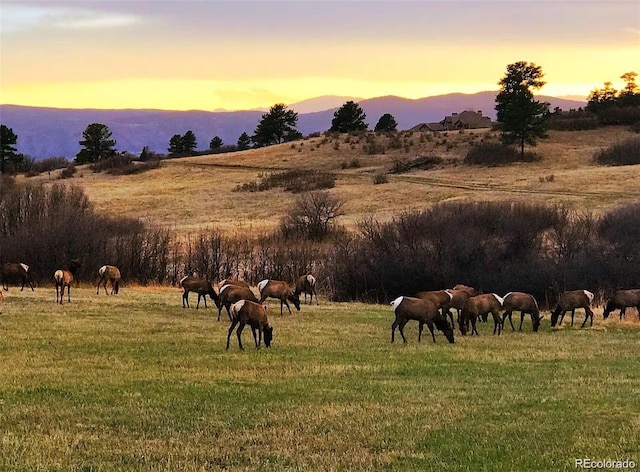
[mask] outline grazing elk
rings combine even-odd
[[[273,327],[269,325],[266,313],[267,306],[247,300],[241,300],[231,305],[231,314],[232,322],[228,332],[226,349],[229,350],[230,339],[232,332],[238,324],[237,333],[238,341],[240,350],[244,350],[241,339],[241,332],[248,323],[251,328],[257,350],[259,349],[263,333],[264,333],[264,342],[266,347],[270,348],[273,336]],[[258,330],[258,336],[255,335]]]
[[[472,334],[479,335],[476,326],[476,320],[482,316],[487,316],[491,313],[494,320],[494,329],[493,334],[501,334],[503,326],[500,313],[503,303],[503,299],[495,293],[483,294],[470,297],[462,310],[459,326],[461,334],[465,335],[468,330],[469,321],[472,326]]]
[[[200,277],[191,275],[184,277],[179,281],[184,290],[182,297],[183,307],[184,309],[186,301],[186,307],[189,308],[188,294],[192,291],[198,293],[198,300],[196,308],[197,310],[199,308],[200,298],[204,299],[205,308],[207,308],[206,296],[209,295],[214,302],[217,308],[221,307],[218,295],[209,281]]]
[[[56,292],[56,303],[62,304],[63,302],[64,289],[67,288],[68,302],[70,302],[70,289],[76,272],[80,267],[79,260],[75,259],[70,262],[67,269],[61,269],[54,272],[54,277]]]
[[[607,319],[610,314],[618,308],[620,311],[620,321],[625,315],[626,308],[631,307],[635,307],[638,311],[638,315],[640,319],[640,289],[633,289],[629,290],[617,290],[614,295],[607,303],[603,312],[604,319]]]
[[[280,299],[281,317],[283,313],[283,305],[286,305],[291,315],[292,313],[288,302],[291,301],[299,312],[300,310],[300,303],[299,294],[296,293],[295,288],[292,288],[287,282],[265,279],[258,283],[258,289],[261,295],[259,303],[263,303],[268,297]]]
[[[451,302],[454,296],[447,290],[440,290],[436,291],[421,291],[416,293],[415,297],[418,298],[431,301],[435,305],[438,310],[439,308],[446,319],[447,314],[451,320],[451,325],[454,326],[453,314],[450,310]]]
[[[575,290],[573,291],[568,291],[563,293],[556,307],[551,314],[551,326],[554,327],[557,321],[559,326],[561,325],[566,312],[570,310],[571,312],[571,326],[573,326],[575,311],[578,308],[584,308],[585,312],[585,318],[581,327],[584,327],[588,319],[591,318],[591,327],[593,324],[593,313],[590,306],[594,298],[594,294],[586,290]],[[558,317],[560,317],[559,322],[558,321]]]
[[[227,284],[220,287],[219,298],[220,302],[218,308],[218,320],[219,322],[223,306],[227,311],[231,321],[231,313],[230,309],[231,305],[241,300],[248,300],[258,304],[259,301],[250,288],[236,285]]]
[[[29,273],[29,266],[23,263],[4,263],[0,268],[0,278],[2,281],[3,290],[8,291],[9,280],[16,280],[20,279],[21,283],[21,292],[24,288],[26,282],[32,290],[35,290]]]
[[[432,336],[433,341],[436,342],[434,330],[434,325],[444,334],[450,343],[454,343],[454,333],[445,316],[439,312],[434,303],[429,300],[411,297],[401,296],[390,303],[394,308],[395,319],[391,326],[391,342],[394,342],[396,328],[398,328],[404,342],[407,343],[403,330],[408,321],[415,320],[419,322],[419,331],[418,340],[420,343],[424,324],[426,324]]]
[[[218,283],[218,287],[220,288],[224,286],[225,285],[232,285],[244,287],[249,287],[249,284],[244,281],[237,279],[225,278]]]
[[[96,286],[97,288],[96,294],[99,294],[99,288],[102,283],[104,288],[105,294],[108,294],[107,289],[107,282],[110,282],[112,286],[111,294],[118,294],[119,288],[119,284],[121,277],[119,269],[115,266],[105,265],[99,268],[99,278]]]
[[[504,327],[504,322],[507,316],[508,316],[512,329],[512,331],[515,331],[512,321],[512,311],[520,311],[520,322],[519,331],[521,331],[525,314],[530,314],[532,322],[532,328],[534,332],[538,331],[542,317],[539,314],[539,307],[537,302],[533,295],[521,292],[509,292],[504,297],[503,307],[505,310],[502,319],[502,324]]]
[[[307,294],[310,294],[310,300],[309,304],[312,304],[313,297],[315,294],[317,306],[319,303],[318,298],[316,290],[316,278],[310,274],[299,277],[296,283],[295,293],[299,296],[300,293],[304,293],[304,303],[306,303]]]

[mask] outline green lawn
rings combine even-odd
[[[272,350],[255,351],[249,329],[243,335],[246,352],[239,352],[235,335],[228,353],[225,349],[228,321],[216,322],[213,309],[181,309],[181,290],[168,288],[123,288],[118,296],[97,295],[90,287],[72,290],[72,304],[55,305],[53,287],[21,292],[12,286],[0,308],[0,470],[372,470],[488,470],[493,471],[574,470],[574,458],[640,460],[640,326],[632,309],[628,321],[604,320],[597,309],[594,328],[581,330],[582,311],[575,327],[550,330],[547,315],[539,333],[531,333],[531,322],[525,322],[525,332],[492,336],[493,323],[479,325],[480,337],[459,337],[452,346],[438,331],[435,345],[426,330],[421,344],[417,344],[417,323],[411,322],[405,331],[410,344],[390,343],[391,306],[324,303],[281,318],[277,304],[270,305],[270,319],[275,328]]]

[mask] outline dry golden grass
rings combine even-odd
[[[212,155],[163,161],[162,168],[138,175],[114,176],[93,173],[87,168],[80,167],[77,176],[66,182],[83,187],[100,212],[131,216],[156,224],[185,231],[214,227],[230,232],[243,231],[256,232],[274,228],[295,199],[295,195],[278,189],[255,193],[233,192],[237,185],[257,180],[261,173],[292,169],[314,169],[335,171],[338,175],[336,187],[330,191],[346,200],[346,213],[341,222],[349,227],[372,213],[384,220],[402,211],[424,209],[436,203],[457,200],[521,200],[568,204],[600,211],[627,200],[640,198],[640,166],[606,167],[594,165],[591,160],[594,153],[632,135],[626,127],[609,127],[596,130],[573,132],[552,131],[548,140],[541,141],[534,151],[542,156],[541,162],[519,163],[505,167],[472,167],[460,164],[471,143],[498,136],[494,131],[480,130],[434,134],[402,134],[402,148],[390,149],[387,137],[376,137],[376,142],[386,147],[385,154],[370,155],[364,151],[365,139],[345,135],[335,138],[322,137],[236,153]],[[373,185],[372,178],[375,173],[389,170],[395,158],[411,159],[418,155],[442,156],[444,163],[435,169],[390,176],[387,184]],[[341,169],[341,162],[359,160],[360,168]]]

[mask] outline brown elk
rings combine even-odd
[[[244,350],[241,339],[241,332],[248,323],[251,328],[255,343],[256,349],[259,349],[263,333],[264,333],[264,342],[266,347],[270,348],[273,336],[273,327],[269,325],[266,313],[267,309],[267,305],[263,305],[247,300],[241,300],[231,305],[231,312],[232,322],[228,332],[226,349],[229,350],[230,339],[232,332],[238,324],[237,333],[238,341],[240,350]],[[258,336],[255,335],[258,330]]]
[[[258,289],[261,295],[259,303],[263,303],[268,297],[280,299],[281,317],[283,313],[283,305],[286,305],[290,313],[292,314],[288,301],[291,301],[299,312],[300,308],[300,303],[299,294],[296,294],[295,289],[290,286],[287,282],[265,279],[258,283]]]
[[[504,297],[503,307],[505,310],[502,319],[502,324],[504,327],[504,322],[508,315],[508,317],[513,331],[515,331],[512,321],[512,311],[520,311],[520,322],[519,331],[521,331],[525,314],[530,314],[532,322],[532,328],[534,332],[538,331],[542,317],[540,317],[538,303],[533,295],[521,292],[509,292]]]
[[[97,289],[96,294],[99,294],[99,288],[102,283],[104,289],[106,295],[107,293],[107,282],[110,282],[112,286],[111,294],[118,294],[119,288],[119,284],[121,277],[119,269],[115,266],[105,265],[99,268],[99,278],[96,287]]]
[[[603,312],[604,319],[607,319],[610,314],[617,309],[620,309],[620,321],[625,315],[626,308],[631,307],[635,307],[638,311],[638,315],[640,319],[640,289],[632,289],[630,290],[619,290],[615,292],[614,296],[610,299],[608,301]]]
[[[591,318],[591,327],[593,324],[593,313],[590,306],[594,298],[594,294],[586,290],[574,290],[563,293],[556,307],[551,314],[551,326],[554,327],[557,321],[560,327],[566,312],[570,310],[571,312],[571,326],[573,326],[575,311],[578,308],[584,308],[585,312],[585,318],[581,326],[584,327],[588,319]]]
[[[224,286],[225,285],[232,285],[244,287],[249,287],[249,284],[242,280],[237,279],[225,278],[218,283],[218,287],[220,288]]]
[[[418,341],[420,342],[423,329],[426,324],[432,336],[433,341],[436,342],[434,330],[434,326],[442,332],[450,343],[454,343],[454,333],[445,316],[439,312],[434,303],[428,300],[412,297],[400,296],[390,303],[394,310],[395,319],[391,326],[391,342],[394,342],[396,328],[398,328],[404,342],[407,343],[403,330],[408,321],[415,320],[419,322],[419,330]]]
[[[472,287],[461,284],[458,284],[453,287],[453,290],[460,290],[464,291],[469,294],[470,297],[472,297],[480,294],[479,291]]]
[[[67,288],[68,302],[70,302],[70,289],[76,272],[80,267],[79,260],[75,259],[70,262],[67,269],[61,269],[54,272],[54,277],[56,292],[56,303],[62,304],[63,302],[64,289]]]
[[[259,301],[250,288],[236,285],[227,284],[220,287],[219,298],[220,302],[218,308],[218,321],[220,321],[221,312],[223,307],[227,309],[230,321],[231,319],[231,313],[230,309],[231,305],[241,300],[248,300],[258,304]]]
[[[439,308],[446,319],[447,314],[451,320],[451,325],[454,326],[453,314],[450,310],[451,302],[454,296],[447,290],[439,290],[435,291],[421,291],[416,293],[415,297],[418,298],[431,301],[435,305],[438,310]]]
[[[450,308],[455,308],[457,311],[457,319],[459,324],[461,312],[470,296],[468,291],[464,290],[456,289],[450,289],[446,291],[451,295]]]
[[[471,322],[472,328],[472,334],[479,334],[476,327],[476,320],[481,316],[487,316],[491,313],[494,320],[494,329],[493,334],[501,334],[503,328],[500,313],[503,303],[503,299],[496,294],[491,293],[474,296],[469,298],[462,311],[459,326],[461,334],[465,335],[468,330],[469,322]]]
[[[316,279],[312,274],[307,274],[297,278],[295,292],[299,296],[300,293],[304,293],[304,303],[306,303],[307,294],[310,294],[310,300],[309,304],[312,304],[313,297],[315,294],[317,306],[319,303],[318,298],[316,290]]]
[[[209,295],[214,302],[217,308],[221,307],[218,295],[209,281],[200,277],[191,275],[184,277],[179,281],[184,290],[182,297],[183,307],[184,309],[186,301],[186,307],[189,308],[188,294],[192,291],[198,293],[198,300],[196,308],[197,310],[199,308],[200,298],[204,299],[205,308],[207,308],[206,296]]]
[[[21,292],[24,288],[26,282],[29,286],[34,291],[34,287],[29,272],[29,266],[23,263],[4,263],[0,268],[0,278],[2,281],[3,290],[8,291],[9,280],[21,280]]]

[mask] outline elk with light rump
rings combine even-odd
[[[534,332],[538,331],[542,317],[539,314],[539,307],[537,301],[531,294],[520,292],[509,292],[504,297],[503,307],[505,310],[502,319],[502,324],[504,327],[504,322],[507,316],[508,316],[512,329],[512,331],[515,331],[512,321],[512,311],[520,311],[521,316],[520,321],[519,331],[521,331],[525,314],[530,314],[532,322],[532,328]]]
[[[567,311],[571,310],[571,326],[573,326],[575,311],[578,308],[584,308],[585,312],[585,318],[581,327],[584,327],[588,319],[591,318],[591,327],[593,324],[593,313],[590,306],[594,298],[594,294],[586,290],[576,290],[563,293],[556,307],[551,314],[551,326],[554,327],[560,316],[558,324],[560,326]]]
[[[618,308],[620,311],[620,321],[625,315],[626,308],[631,307],[635,307],[638,311],[638,316],[640,319],[640,289],[633,289],[629,290],[617,290],[614,295],[607,303],[603,312],[603,318],[607,319],[610,314]]]
[[[259,349],[263,333],[264,333],[264,342],[266,347],[270,348],[273,336],[273,327],[269,325],[266,313],[267,309],[267,305],[263,305],[247,300],[241,300],[231,305],[231,312],[232,322],[228,332],[226,349],[229,350],[230,339],[232,332],[238,324],[237,333],[239,348],[244,351],[241,339],[241,332],[248,323],[251,328],[257,350]],[[258,336],[255,335],[258,330]]]
[[[305,294],[304,301],[305,305],[306,303],[307,294],[310,294],[310,300],[309,304],[312,304],[313,297],[315,294],[317,306],[319,303],[318,298],[316,290],[316,278],[310,274],[300,276],[296,282],[295,294],[299,296],[300,292]]]
[[[29,273],[29,266],[23,263],[4,263],[0,268],[0,278],[2,281],[3,290],[8,291],[8,284],[10,279],[21,279],[21,292],[24,288],[26,282],[34,292],[34,288]]]
[[[426,324],[430,331],[434,342],[436,342],[434,331],[434,325],[444,334],[450,343],[454,343],[454,333],[445,316],[439,312],[434,303],[428,300],[417,298],[404,296],[400,296],[390,303],[394,310],[395,319],[391,326],[391,342],[394,342],[396,328],[398,328],[405,344],[407,342],[403,332],[405,325],[411,320],[415,320],[419,322],[419,331],[418,340],[420,343],[424,324]]]
[[[503,303],[503,299],[495,293],[474,296],[469,298],[462,311],[459,326],[461,334],[465,335],[468,330],[469,321],[472,326],[472,334],[479,335],[476,326],[476,320],[481,316],[487,316],[491,313],[494,320],[494,329],[493,334],[501,334],[503,328],[500,313]]]
[[[70,289],[76,272],[80,267],[79,260],[75,259],[70,262],[67,269],[61,269],[54,272],[54,277],[56,292],[56,303],[62,304],[63,302],[64,289],[67,288],[68,302],[70,302]]]
[[[300,311],[300,304],[299,295],[295,293],[295,288],[292,288],[287,282],[265,279],[258,283],[258,289],[260,293],[260,303],[263,303],[268,297],[280,299],[281,317],[283,313],[283,305],[286,305],[291,315],[292,313],[288,301],[292,302],[297,310]]]
[[[209,295],[212,300],[214,300],[216,307],[220,308],[220,303],[218,295],[209,281],[200,277],[191,275],[184,277],[179,281],[184,290],[182,297],[183,307],[184,309],[186,301],[186,307],[189,308],[188,294],[192,291],[198,293],[198,300],[196,308],[197,310],[199,308],[200,298],[204,299],[205,308],[207,308],[206,296]]]
[[[231,285],[245,287],[249,288],[249,284],[246,282],[242,280],[237,279],[225,278],[218,283],[218,287],[220,288],[224,286],[225,285]]]
[[[230,306],[241,300],[246,300],[258,303],[259,301],[250,288],[236,285],[227,284],[220,287],[219,298],[220,302],[218,308],[219,311],[218,316],[218,321],[220,321],[221,312],[223,307],[227,310],[230,320],[232,319],[231,315]]]
[[[415,297],[418,298],[431,301],[435,305],[437,309],[440,309],[446,320],[447,314],[451,320],[451,325],[454,326],[453,314],[450,310],[451,303],[453,296],[449,290],[439,290],[435,291],[421,291],[416,293]]]
[[[112,288],[111,295],[118,294],[119,288],[119,284],[121,277],[119,269],[115,266],[105,265],[99,268],[99,278],[96,286],[97,288],[96,294],[99,294],[99,288],[102,283],[104,288],[105,294],[108,294],[106,286],[107,286],[107,282],[111,282]]]

